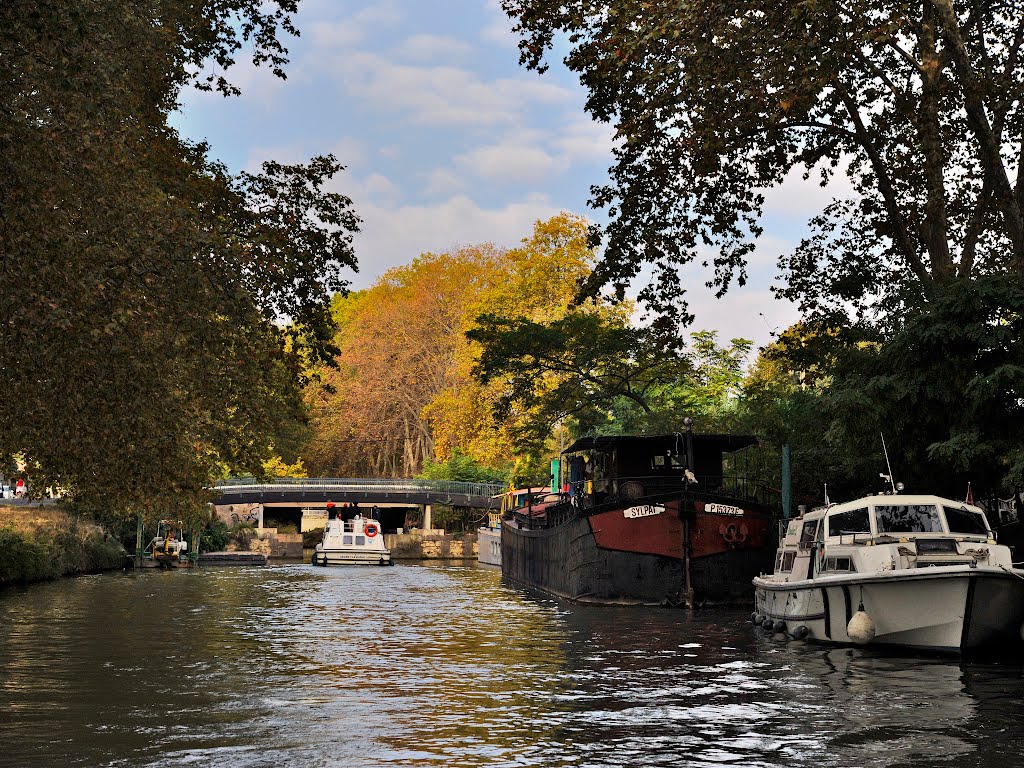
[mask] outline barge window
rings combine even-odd
[[[656,454],[652,456],[652,469],[662,469],[669,467],[675,469],[685,467],[686,465],[685,457],[678,454]]]
[[[343,537],[343,545],[351,545],[353,541],[353,537],[350,535],[346,535],[344,536]]]
[[[782,572],[787,572],[792,571],[796,555],[796,552],[792,551],[787,551],[783,553],[781,565],[779,569]]]
[[[988,535],[988,530],[984,517],[980,514],[964,509],[945,506],[943,508],[949,528],[949,532],[956,533]]]
[[[878,533],[898,532],[903,533],[943,533],[941,522],[936,505],[876,505],[874,509]]]
[[[865,533],[870,533],[868,508],[863,508],[830,514],[828,518],[828,536],[840,536],[844,534]]]
[[[366,541],[366,540],[365,536],[356,536],[355,544],[359,546],[364,545],[365,545]]]

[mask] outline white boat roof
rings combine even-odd
[[[867,506],[890,505],[941,505],[964,509],[984,515],[984,511],[976,505],[969,504],[964,501],[953,500],[935,495],[919,494],[877,494],[852,501],[816,508],[804,514],[806,516],[817,513],[824,513],[857,509]]]

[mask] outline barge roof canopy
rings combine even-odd
[[[686,433],[678,432],[658,435],[619,435],[595,436],[579,438],[561,453],[565,454],[576,453],[584,451],[606,451],[619,447],[627,447],[651,450],[663,450],[665,446],[678,442],[680,452],[685,451],[685,443]],[[734,452],[758,444],[758,439],[751,435],[721,434],[693,434],[694,447],[700,451],[717,449],[723,452]]]

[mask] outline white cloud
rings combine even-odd
[[[373,27],[397,25],[405,19],[405,15],[397,4],[391,0],[382,0],[367,7],[348,17],[330,19],[329,17],[337,13],[337,0],[325,0],[325,2],[303,5],[303,16],[316,20],[304,22],[304,27],[316,50],[322,52],[326,52],[352,48],[366,40]]]
[[[430,196],[449,196],[456,192],[464,192],[467,186],[467,181],[465,177],[447,168],[436,168],[431,171],[424,192]]]
[[[348,95],[380,113],[395,112],[405,115],[407,120],[424,125],[494,126],[521,123],[523,114],[531,107],[569,104],[572,94],[561,86],[536,78],[501,78],[486,80],[475,72],[452,66],[414,66],[399,64],[380,55],[364,52],[353,52],[341,58],[328,55],[307,57],[306,65],[324,69],[339,76],[348,90]]]
[[[300,139],[284,144],[250,147],[244,169],[251,173],[258,172],[265,160],[272,160],[285,164],[297,164],[307,162],[313,155],[333,153],[341,164],[347,168],[358,168],[364,165],[366,152],[364,143],[360,140],[352,137],[341,137],[327,148],[312,145],[308,140]]]
[[[408,205],[395,208],[373,205],[357,205],[357,209],[364,222],[362,230],[355,238],[355,246],[360,265],[360,273],[353,282],[356,288],[368,287],[378,275],[393,267],[408,263],[424,251],[440,252],[474,243],[491,242],[501,246],[515,246],[528,235],[535,220],[549,218],[560,211],[546,197],[536,196],[491,209],[483,208],[464,195],[456,195],[437,205]]]
[[[578,160],[587,161],[607,159],[610,163],[614,146],[613,129],[609,124],[594,121],[584,114],[574,114],[563,128],[560,136],[551,143],[561,151],[568,161],[573,162]]]
[[[796,306],[788,302],[779,300],[765,287],[748,285],[743,287],[734,287],[722,298],[716,299],[711,291],[700,286],[692,286],[686,294],[690,307],[690,311],[696,318],[689,330],[717,329],[719,343],[725,343],[734,338],[753,339],[755,351],[773,341],[772,333],[779,334],[799,318]]]
[[[496,144],[475,149],[456,157],[454,162],[457,169],[463,174],[475,176],[486,181],[502,183],[533,184],[541,184],[554,173],[564,171],[567,164],[549,155],[543,148],[516,140],[506,143]]]
[[[471,55],[474,50],[473,46],[454,37],[426,34],[417,34],[405,40],[395,52],[400,56],[419,61],[431,61],[449,59],[463,59]]]
[[[764,192],[766,213],[771,213],[809,218],[821,212],[825,206],[835,198],[850,199],[856,195],[850,180],[841,167],[825,189],[820,186],[818,172],[813,170],[809,179],[803,179],[803,168],[793,168],[781,184]]]
[[[488,0],[487,7],[493,14],[493,19],[482,28],[479,38],[488,43],[511,49],[517,49],[518,39],[513,32],[513,24],[506,14],[502,10],[500,4],[497,0]]]

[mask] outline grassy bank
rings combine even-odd
[[[57,578],[62,576],[94,572],[122,567],[125,561],[125,551],[119,543],[95,525],[77,521],[61,510],[50,508],[0,506],[0,585],[24,583]]]

